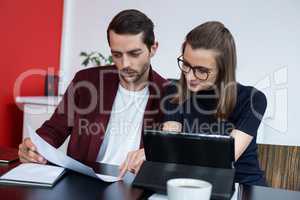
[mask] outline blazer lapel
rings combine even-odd
[[[156,82],[154,81],[155,79],[155,75],[151,67],[149,75],[149,96],[148,100],[144,114],[142,131],[141,134],[140,147],[143,148],[143,139],[144,129],[154,129],[157,124],[154,123],[158,123],[157,122],[155,118],[159,113],[159,105],[160,93],[160,89],[157,88],[158,86]]]

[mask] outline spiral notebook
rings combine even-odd
[[[23,163],[12,169],[0,177],[0,184],[6,184],[35,186],[50,187],[54,186],[56,182],[60,179],[65,172],[65,168],[49,165],[45,165],[33,163]]]

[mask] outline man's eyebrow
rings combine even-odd
[[[128,53],[138,53],[142,51],[142,49],[138,48],[137,49],[133,49],[129,51],[125,52]],[[113,50],[112,48],[111,53],[123,53],[121,51]]]
[[[139,49],[134,49],[127,52],[128,53],[138,53],[142,51],[142,49],[138,48]]]
[[[111,53],[122,53],[122,52],[115,50],[111,50]]]

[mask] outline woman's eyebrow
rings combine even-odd
[[[192,65],[183,57],[182,56],[182,60],[187,64],[190,66],[194,66]]]
[[[197,65],[191,65],[187,60],[183,58],[183,61],[188,64],[188,65],[192,67],[199,68],[207,70],[213,70],[210,68],[205,66]]]

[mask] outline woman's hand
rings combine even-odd
[[[162,129],[164,131],[179,132],[183,131],[182,130],[182,124],[178,122],[174,121],[168,121],[164,123]]]

